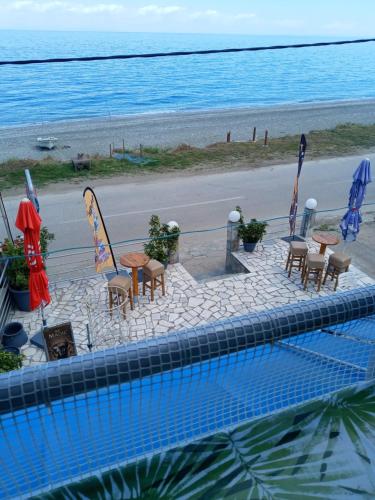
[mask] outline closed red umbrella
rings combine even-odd
[[[18,211],[15,226],[23,232],[24,236],[24,250],[27,263],[30,270],[29,282],[30,298],[30,308],[33,310],[40,306],[44,306],[50,303],[51,299],[49,294],[48,285],[48,280],[41,252],[40,239],[41,219],[32,202],[25,197],[21,202]]]

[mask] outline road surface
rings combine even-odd
[[[179,223],[182,231],[191,231],[225,226],[228,214],[237,204],[242,207],[246,220],[254,217],[264,219],[288,214],[289,210],[294,178],[297,168],[295,164],[266,167],[244,171],[191,176],[183,175],[172,178],[166,175],[151,179],[145,177],[132,181],[120,179],[95,188],[95,181],[90,182],[96,193],[112,243],[147,236],[149,219],[152,214],[158,214],[164,223],[174,219]],[[85,214],[81,187],[57,187],[57,192],[48,192],[48,188],[39,189],[39,200],[43,222],[57,237],[50,249],[59,249],[92,245],[92,235]],[[318,210],[346,207],[353,172],[363,157],[352,157],[305,162],[300,179],[300,192],[301,210],[306,199],[312,197],[318,199]],[[187,236],[183,242],[181,250],[187,260],[206,255],[209,250],[223,261],[225,256],[225,231]],[[5,196],[4,200],[11,224],[14,225],[15,216],[21,196]],[[366,202],[375,202],[375,182],[368,186]],[[374,164],[375,153],[368,156]],[[4,237],[4,229],[2,225],[0,237]]]

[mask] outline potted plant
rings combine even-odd
[[[266,232],[267,223],[265,222],[258,221],[255,219],[251,219],[250,223],[240,225],[238,232],[239,236],[242,240],[244,245],[244,250],[248,252],[252,252],[255,248],[257,243],[261,241]]]
[[[9,371],[16,370],[22,367],[22,363],[23,357],[22,355],[18,355],[0,348],[0,373],[4,373]]]
[[[168,257],[162,232],[162,227],[159,216],[155,215],[152,215],[149,223],[150,227],[149,230],[149,234],[150,240],[144,244],[144,250],[146,255],[150,257],[150,259],[154,259],[162,263],[166,267],[168,263]],[[140,276],[137,277],[141,280]]]
[[[166,268],[168,264],[176,262],[176,255],[178,251],[178,243],[180,232],[178,224],[173,221],[167,224],[162,224],[158,215],[152,215],[149,224],[150,224],[149,235],[150,239],[144,246],[145,253],[152,259],[159,260]]]
[[[17,237],[12,244],[11,240],[5,239],[1,246],[1,255],[6,258],[9,258],[6,272],[9,282],[10,293],[18,309],[22,311],[30,311],[29,302],[29,295],[30,296],[28,287],[29,277],[29,269],[24,254],[24,245],[22,237]],[[41,252],[44,256],[47,252],[49,242],[54,239],[54,234],[50,233],[46,227],[42,227],[40,236]]]
[[[164,239],[163,240],[165,249],[167,256],[167,263],[174,263],[178,262],[178,246],[180,231],[178,224],[173,221],[167,224],[163,224],[161,229],[161,233]]]

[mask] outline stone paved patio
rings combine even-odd
[[[240,251],[234,255],[249,272],[234,275],[211,281],[197,282],[180,263],[167,268],[167,292],[164,298],[157,292],[155,303],[150,303],[148,296],[142,298],[133,312],[129,307],[126,321],[115,314],[112,320],[106,309],[107,294],[105,276],[84,281],[70,282],[51,286],[52,304],[46,308],[45,315],[49,325],[67,321],[72,323],[78,354],[88,352],[87,341],[86,323],[90,324],[91,333],[95,341],[95,350],[166,333],[172,330],[195,326],[233,316],[275,307],[334,293],[332,281],[328,281],[318,295],[312,282],[305,292],[302,288],[298,271],[294,270],[290,280],[284,268],[289,245],[280,239],[267,245],[260,244],[255,252],[251,254]],[[349,272],[341,276],[338,290],[347,290],[374,284],[374,280],[352,265]],[[13,319],[21,321],[30,334],[35,333],[41,324],[40,310],[32,313],[15,313]],[[24,366],[38,364],[46,360],[43,350],[27,344],[22,351],[25,356]],[[310,251],[317,251],[317,245],[309,240]],[[91,317],[89,322],[87,301],[90,305]]]

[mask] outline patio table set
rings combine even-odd
[[[159,286],[162,290],[162,295],[165,296],[165,269],[163,264],[141,252],[130,252],[120,256],[120,263],[123,267],[131,269],[131,278],[129,275],[119,274],[109,280],[108,285],[109,310],[111,314],[115,306],[121,308],[123,318],[126,318],[126,305],[127,299],[129,299],[131,310],[133,310],[135,305],[139,300],[139,282],[138,271],[142,268],[142,293],[144,297],[146,293],[146,289],[150,289],[151,301],[154,301],[155,291]]]
[[[322,284],[324,285],[329,276],[331,281],[335,280],[334,290],[336,291],[338,284],[340,274],[348,271],[351,263],[351,258],[342,252],[334,252],[329,256],[327,266],[326,265],[325,253],[328,246],[334,246],[340,243],[340,239],[335,233],[329,232],[317,232],[313,234],[312,239],[320,245],[319,253],[310,252],[307,243],[302,241],[291,241],[285,269],[288,271],[288,277],[290,277],[293,268],[297,268],[301,273],[301,281],[306,291],[309,280],[313,280],[317,286],[317,291],[319,292]]]

